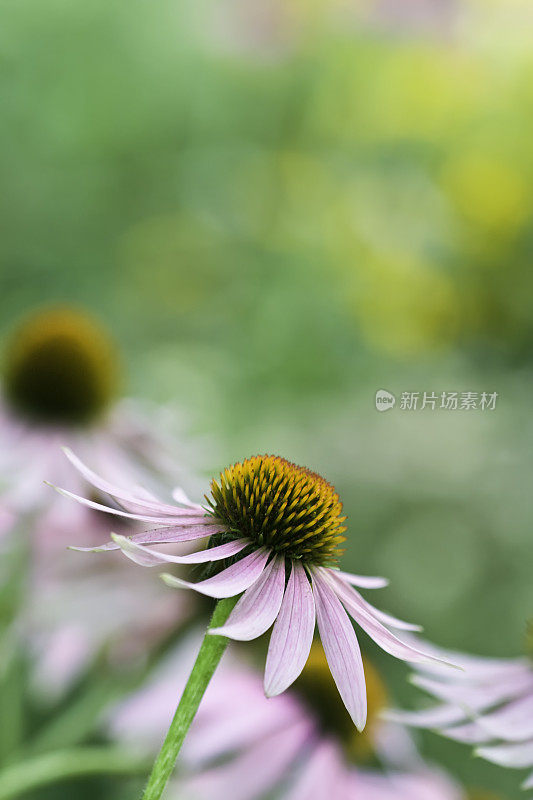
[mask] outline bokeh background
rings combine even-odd
[[[205,475],[253,452],[275,452],[316,469],[334,482],[344,500],[350,527],[345,564],[357,572],[390,576],[381,605],[424,624],[428,637],[441,644],[491,656],[523,653],[527,618],[533,615],[532,464],[533,234],[533,8],[521,0],[195,0],[3,1],[0,36],[1,330],[6,335],[24,312],[43,303],[69,303],[88,309],[106,323],[124,351],[126,393],[176,405],[187,420],[190,436],[216,443],[202,452]],[[491,391],[500,395],[494,411],[375,411],[374,395],[380,387],[392,391]],[[519,797],[519,776],[471,758],[467,749],[428,734],[422,748],[468,784],[489,787],[511,800]],[[398,702],[416,700],[400,662],[381,660]]]

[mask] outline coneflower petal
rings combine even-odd
[[[287,800],[308,800],[312,798],[319,799],[343,797],[347,800],[348,796],[344,794],[340,788],[339,784],[346,774],[339,756],[339,750],[335,743],[329,739],[325,739],[317,744],[309,756],[295,783],[287,796]]]
[[[443,734],[448,738],[461,743],[471,745],[479,745],[488,743],[494,739],[491,733],[483,729],[479,722],[474,721],[446,728]]]
[[[197,504],[190,500],[190,499],[186,493],[180,486],[173,488],[172,495],[173,498],[178,504],[194,508],[195,507],[202,507]]]
[[[441,658],[440,662],[435,660],[417,667],[421,672],[434,674],[437,678],[449,680],[451,676],[446,658],[463,671],[453,671],[453,682],[457,684],[478,684],[483,681],[492,684],[506,682],[514,684],[526,678],[533,689],[533,677],[528,660],[524,658],[487,658],[444,649],[436,646],[430,642],[424,641],[424,650],[429,654]],[[409,637],[404,638],[409,642]]]
[[[235,555],[242,551],[250,542],[246,539],[236,540],[197,552],[181,556],[166,554],[138,544],[123,536],[112,533],[112,539],[126,556],[139,565],[148,567],[159,566],[166,563],[189,564],[197,564],[225,559]]]
[[[501,703],[516,699],[531,689],[531,684],[518,678],[513,682],[501,682],[487,683],[476,686],[468,686],[463,684],[445,683],[426,676],[415,673],[410,680],[417,687],[441,700],[463,708],[466,712],[482,712]]]
[[[176,508],[176,512],[174,516],[158,516],[147,514],[139,514],[122,510],[95,502],[45,481],[45,483],[53,488],[60,494],[92,509],[134,520],[149,522],[156,524],[165,524],[171,526],[182,523],[196,524],[201,522],[206,525],[213,524],[217,524],[215,520],[211,523],[207,516],[206,512],[202,514],[196,511],[188,511]]]
[[[397,630],[419,633],[423,631],[423,626],[402,620],[377,608],[360,596],[360,599],[367,610],[377,619],[385,625]]]
[[[449,726],[456,725],[463,722],[466,716],[464,709],[448,704],[442,704],[437,706],[416,711],[404,711],[400,709],[389,709],[382,713],[382,717],[389,721],[413,727],[434,729],[442,731],[444,735],[448,736],[447,730],[443,730]]]
[[[185,581],[168,574],[162,575],[163,580],[170,586],[177,588],[186,588],[193,589],[205,595],[220,599],[237,595],[249,588],[262,574],[270,553],[265,548],[260,548],[227,568],[211,578],[196,583]]]
[[[405,661],[413,662],[433,660],[437,657],[422,652],[400,640],[375,618],[342,581],[335,577],[330,571],[322,570],[323,579],[332,589],[353,618],[368,635],[386,652],[395,657]]]
[[[362,595],[352,586],[345,585],[347,581],[343,580],[343,585],[344,589],[353,595],[355,599],[365,607],[369,613],[385,625],[398,630],[417,632],[422,632],[422,626],[401,620],[389,614],[378,609],[362,597]],[[340,577],[339,573],[335,571],[331,571],[335,577]]]
[[[533,766],[533,739],[524,742],[498,745],[478,748],[475,752],[481,757],[493,763],[503,766],[513,768],[523,768]]]
[[[172,517],[183,514],[185,510],[179,508],[179,506],[167,504],[157,501],[148,500],[122,488],[104,479],[89,468],[68,448],[63,448],[64,453],[72,464],[92,486],[114,498],[124,506],[125,510],[133,512],[152,511],[160,516],[164,515]],[[199,505],[193,505],[196,512],[203,513],[203,508]]]
[[[499,738],[512,742],[533,739],[533,694],[519,699],[480,718],[479,725],[492,735],[492,739]]]
[[[211,696],[208,702],[211,713],[204,711],[195,722],[194,735],[186,741],[182,752],[187,764],[192,764],[197,768],[247,748],[255,741],[259,741],[289,727],[303,717],[299,704],[287,703],[266,703],[263,696],[243,690],[242,673],[235,670],[236,683],[226,677],[227,696],[224,703],[217,707]],[[230,698],[233,691],[238,695],[238,701],[234,704]],[[230,708],[232,713],[227,713]]]
[[[305,570],[299,562],[293,561],[291,571],[279,613],[271,635],[266,662],[264,687],[266,696],[270,697],[280,694],[291,685],[302,672],[310,652],[315,626],[315,605],[312,590]]]
[[[351,585],[366,589],[376,589],[383,588],[389,585],[389,580],[383,577],[358,575],[341,571],[342,570],[334,570],[335,574]]]
[[[252,797],[257,798],[270,794],[271,790],[281,781],[307,744],[312,733],[312,725],[304,719],[256,742],[242,754],[230,761],[207,770],[199,777],[192,780],[188,786],[191,796],[230,798],[234,800],[248,800]],[[189,792],[183,792],[189,797]]]
[[[214,534],[225,531],[222,527],[217,528],[203,524],[196,524],[187,526],[177,525],[170,527],[159,528],[139,533],[129,537],[129,541],[138,544],[162,544],[183,543],[208,537]],[[116,542],[112,541],[99,546],[87,547],[82,547],[70,546],[69,549],[84,552],[97,552],[118,550],[119,546]]]
[[[354,629],[345,610],[333,589],[316,569],[313,574],[313,588],[319,632],[329,666],[341,697],[358,730],[362,731],[366,725],[367,707],[366,686],[362,659],[360,649]]]
[[[209,634],[222,635],[235,640],[248,641],[257,638],[268,630],[274,622],[279,612],[285,588],[285,559],[281,557],[275,557],[265,568],[259,579],[244,593],[231,613],[225,625],[221,627],[209,629]]]

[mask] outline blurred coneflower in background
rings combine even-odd
[[[164,475],[179,475],[179,448],[170,424],[165,429],[164,410],[119,398],[120,360],[116,347],[102,325],[85,312],[68,306],[35,311],[13,332],[5,348],[0,417],[0,503],[3,525],[1,545],[4,554],[25,548],[28,559],[24,584],[27,589],[20,623],[29,633],[36,659],[36,681],[48,695],[65,692],[80,673],[106,646],[112,645],[116,657],[131,659],[135,654],[145,657],[152,645],[180,625],[187,613],[187,603],[171,597],[152,582],[98,560],[83,565],[66,549],[74,531],[82,531],[95,543],[103,541],[102,515],[65,501],[45,485],[44,480],[65,481],[75,491],[92,491],[82,477],[66,469],[62,447],[72,445],[96,462],[108,478],[162,488]],[[134,580],[134,591],[125,596],[122,586]]]
[[[391,711],[388,716],[402,724],[435,730],[447,738],[475,747],[475,753],[486,760],[503,767],[526,770],[533,768],[533,665],[529,658],[491,659],[430,648],[435,654],[454,659],[464,670],[452,677],[437,666],[427,665],[418,670],[412,678],[412,683],[437,700],[437,704],[415,711]],[[523,789],[533,789],[533,772],[523,782]]]
[[[360,797],[364,800],[467,800],[466,795],[454,781],[432,765],[425,764],[404,727],[380,720],[380,713],[388,704],[387,690],[376,668],[366,659],[369,721],[364,734],[357,731],[339,697],[320,644],[315,641],[303,673],[284,695],[267,700],[264,695],[260,673],[235,650],[231,652],[207,691],[182,751],[174,781],[169,785],[168,796],[213,800],[230,796],[236,800],[261,800],[268,797],[284,800],[326,800],[329,796],[339,800]],[[182,691],[199,642],[199,636],[184,643],[165,660],[144,687],[108,712],[105,725],[112,739],[144,753],[157,751],[170,721],[173,698]]]

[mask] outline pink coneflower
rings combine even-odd
[[[316,621],[328,663],[343,702],[358,730],[364,729],[368,714],[363,664],[356,634],[348,615],[387,653],[409,662],[424,661],[431,657],[399,639],[390,629],[412,629],[416,627],[398,620],[369,605],[356,588],[378,588],[387,584],[383,578],[357,576],[337,570],[336,565],[345,529],[341,503],[334,487],[316,473],[276,456],[255,456],[228,468],[211,485],[211,496],[204,507],[178,495],[179,505],[158,502],[132,490],[127,492],[100,478],[69,452],[69,459],[97,490],[109,494],[122,510],[76,496],[83,505],[128,518],[152,523],[153,529],[130,537],[114,536],[114,541],[99,549],[120,549],[132,560],[147,567],[165,564],[210,564],[212,568],[224,567],[195,584],[166,574],[164,578],[170,586],[191,589],[214,598],[233,598],[243,593],[224,624],[210,628],[209,634],[247,641],[260,636],[273,626],[266,663],[264,686],[267,697],[279,695],[295,681],[308,659]],[[186,556],[174,556],[161,553],[148,545],[207,539],[208,547]]]
[[[63,690],[100,648],[111,639],[149,642],[177,624],[186,604],[173,602],[150,581],[136,579],[135,605],[116,587],[133,576],[105,562],[80,565],[66,550],[75,529],[96,545],[104,540],[104,516],[70,502],[50,491],[43,481],[49,479],[82,494],[94,489],[66,463],[61,447],[69,443],[113,480],[160,486],[170,461],[154,408],[149,414],[133,401],[116,401],[119,370],[117,352],[104,330],[85,313],[65,308],[37,312],[16,330],[5,348],[0,407],[0,529],[3,560],[25,542],[29,551],[29,589],[21,618],[35,650],[36,678],[48,693]]]
[[[365,800],[464,800],[464,795],[451,779],[423,762],[405,731],[380,719],[378,715],[388,700],[385,687],[375,667],[365,659],[367,673],[369,722],[363,734],[355,729],[337,693],[321,648],[314,642],[305,669],[288,692],[270,701],[265,700],[261,678],[254,668],[232,653],[208,688],[182,752],[179,777],[169,789],[168,796],[212,800],[229,797],[233,800],[259,800],[266,797],[282,800],[349,800],[356,797]],[[121,703],[108,714],[106,726],[111,737],[140,751],[156,750],[170,719],[173,698],[183,691],[193,649],[187,641],[162,664],[146,686]],[[370,759],[381,762],[381,769],[367,766]]]
[[[388,717],[404,724],[436,730],[450,739],[476,746],[476,754],[493,763],[510,768],[533,768],[533,667],[529,659],[492,659],[433,649],[434,654],[452,659],[464,671],[442,671],[437,666],[420,669],[412,678],[414,684],[438,700],[438,704],[418,711],[390,711]],[[533,788],[533,772],[523,784],[523,788]]]

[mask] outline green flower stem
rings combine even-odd
[[[172,773],[179,751],[200,704],[201,700],[229,642],[226,637],[206,634],[195,663],[161,749],[152,769],[142,800],[159,800]],[[238,598],[233,597],[219,600],[213,612],[210,627],[219,627],[225,623]]]
[[[11,800],[29,791],[70,778],[102,774],[131,775],[142,774],[147,767],[146,760],[122,749],[103,747],[87,747],[83,748],[72,748],[45,754],[32,759],[21,761],[4,768],[0,773],[0,800]]]
[[[5,572],[0,583],[0,701],[1,716],[0,733],[0,766],[14,759],[23,744],[25,700],[25,684],[27,680],[27,664],[22,651],[17,621],[19,612],[26,596],[30,558],[30,534],[35,517],[31,516],[17,525],[11,543],[2,554],[3,568]]]

